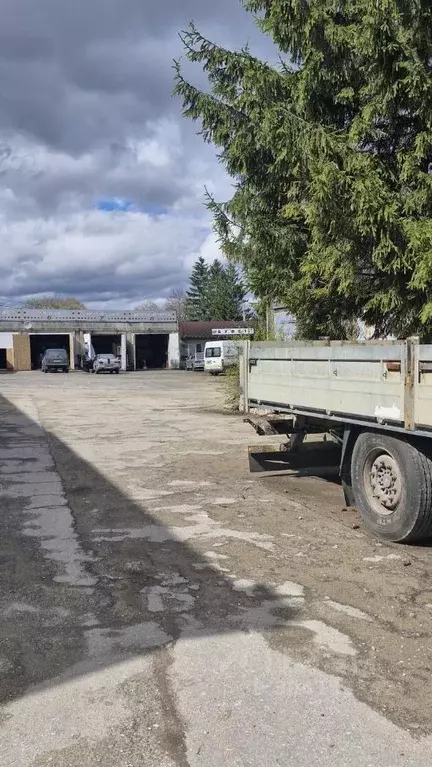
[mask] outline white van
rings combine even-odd
[[[219,374],[228,368],[233,367],[238,364],[239,348],[237,343],[233,341],[223,340],[218,340],[205,343],[204,362],[204,371],[214,375]]]

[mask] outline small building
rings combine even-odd
[[[180,353],[181,364],[183,364],[188,357],[204,351],[205,343],[210,341],[214,341],[217,336],[217,331],[220,330],[226,332],[231,329],[238,330],[246,328],[250,328],[252,323],[249,321],[184,321],[179,323]]]
[[[276,336],[282,340],[290,340],[294,337],[296,329],[296,321],[284,305],[276,302],[272,307],[274,329]]]
[[[44,351],[49,348],[63,348],[69,353],[71,370],[79,366],[85,355],[85,337],[94,349],[95,354],[115,353],[120,357],[122,369],[163,368],[178,368],[180,363],[179,338],[177,318],[175,312],[112,311],[7,309],[0,311],[0,369],[13,371],[39,369]]]

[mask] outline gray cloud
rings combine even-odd
[[[185,284],[191,264],[200,252],[210,259],[218,253],[210,233],[210,220],[202,204],[205,183],[223,197],[229,195],[229,183],[211,150],[194,135],[194,127],[181,119],[179,104],[172,99],[172,58],[182,52],[177,32],[193,18],[206,35],[226,45],[241,45],[248,39],[264,57],[272,54],[272,49],[255,28],[252,19],[235,0],[161,0],[156,4],[137,0],[76,0],[68,4],[52,0],[0,0],[1,15],[0,38],[0,294],[16,301],[29,294],[56,292],[80,296],[93,305],[116,302],[121,305],[148,297],[158,298]],[[98,200],[114,197],[132,200],[141,213],[105,213],[95,210]],[[194,76],[203,81],[199,70]]]

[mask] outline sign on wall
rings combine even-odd
[[[254,334],[254,328],[230,328],[216,329],[212,329],[212,336],[248,336]]]

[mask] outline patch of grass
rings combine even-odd
[[[227,410],[234,412],[238,412],[240,403],[240,380],[239,367],[237,366],[228,369],[222,378],[222,382],[224,391],[224,400]]]

